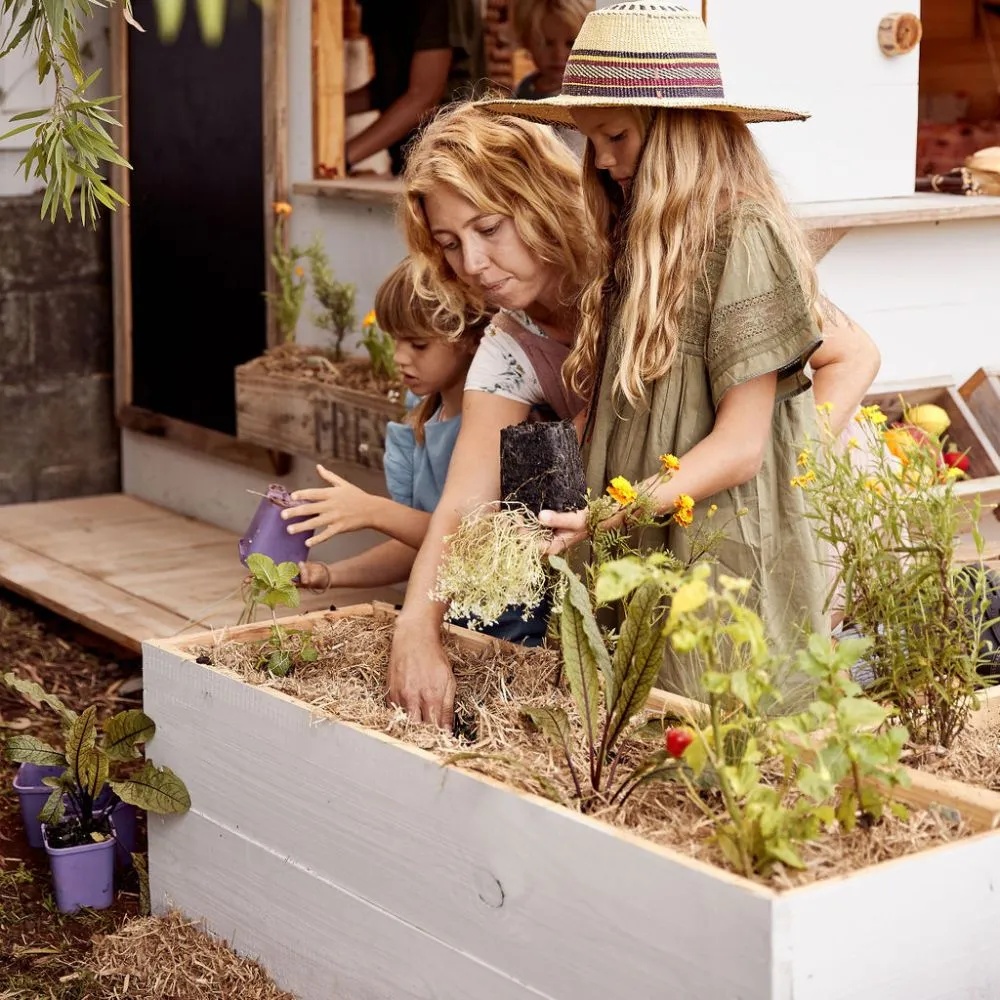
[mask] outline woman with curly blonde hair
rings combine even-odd
[[[593,241],[586,230],[578,163],[560,140],[547,128],[515,119],[501,118],[468,103],[448,109],[427,125],[407,155],[402,216],[417,292],[439,311],[442,323],[469,311],[494,312],[466,379],[461,425],[443,491],[410,577],[406,599],[396,626],[389,676],[389,698],[418,718],[449,726],[455,684],[442,647],[440,629],[446,606],[431,599],[447,536],[455,532],[464,513],[500,498],[500,431],[536,414],[570,420],[582,413],[583,401],[565,387],[561,374],[577,330],[579,294],[594,272]],[[538,631],[544,633],[544,615],[538,616]]]

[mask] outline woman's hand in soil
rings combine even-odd
[[[321,465],[317,465],[317,472],[331,487],[298,490],[291,494],[292,499],[309,501],[302,505],[285,509],[281,515],[284,520],[297,518],[285,528],[289,534],[312,531],[318,532],[306,540],[306,545],[311,548],[338,534],[351,532],[372,526],[372,510],[381,499],[365,492],[353,484],[329,471]]]
[[[456,686],[453,673],[436,632],[427,633],[422,629],[409,627],[402,619],[398,619],[393,638],[388,674],[388,703],[403,707],[412,721],[431,723],[450,732],[453,725],[453,712]]]

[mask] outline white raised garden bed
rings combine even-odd
[[[185,778],[193,805],[186,816],[148,820],[151,891],[156,911],[173,904],[245,953],[258,957],[280,985],[304,1000],[507,1000],[544,997],[559,1000],[793,1000],[953,1000],[1000,996],[1000,953],[995,937],[1000,920],[1000,832],[987,832],[870,868],[780,893],[468,771],[443,766],[433,755],[359,726],[318,718],[303,702],[196,661],[187,650],[214,641],[206,635],[144,644],[144,708],[157,722],[157,759]],[[962,785],[919,776],[910,800],[973,803],[962,811],[982,830],[996,827],[998,797]],[[282,624],[306,629],[330,615],[317,612]],[[262,638],[266,627],[248,626],[231,637]],[[371,605],[334,614],[373,615]]]

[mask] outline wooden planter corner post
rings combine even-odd
[[[215,635],[144,643],[144,707],[157,721],[158,760],[182,775],[192,795],[192,810],[183,817],[149,817],[151,897],[158,913],[173,904],[245,953],[259,958],[281,987],[306,1000],[426,1000],[543,1000],[675,997],[703,1000],[844,1000],[861,997],[991,996],[1000,989],[1000,955],[991,933],[1000,916],[993,875],[1000,870],[1000,832],[989,832],[782,894],[469,771],[443,766],[436,757],[384,735],[325,717],[271,687],[249,685],[228,671],[196,663],[190,648],[214,643]],[[989,793],[950,782],[985,807],[968,815],[974,823],[991,828],[1000,812]],[[307,629],[331,616],[372,616],[383,612],[369,605],[282,622]],[[232,638],[262,639],[268,626],[253,625],[231,631]]]
[[[976,418],[994,449],[1000,451],[1000,370],[979,368],[960,388],[959,393]]]

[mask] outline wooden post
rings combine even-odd
[[[345,151],[345,90],[343,0],[312,0],[313,137],[314,179],[343,178],[346,174]]]
[[[288,143],[287,106],[287,16],[286,0],[272,0],[262,8],[263,56],[263,80],[262,95],[264,174],[263,204],[265,232],[264,286],[269,294],[277,291],[277,279],[270,262],[274,247],[275,232],[273,203],[288,200],[287,154]],[[270,297],[267,301],[266,338],[268,347],[277,345],[281,340]]]

